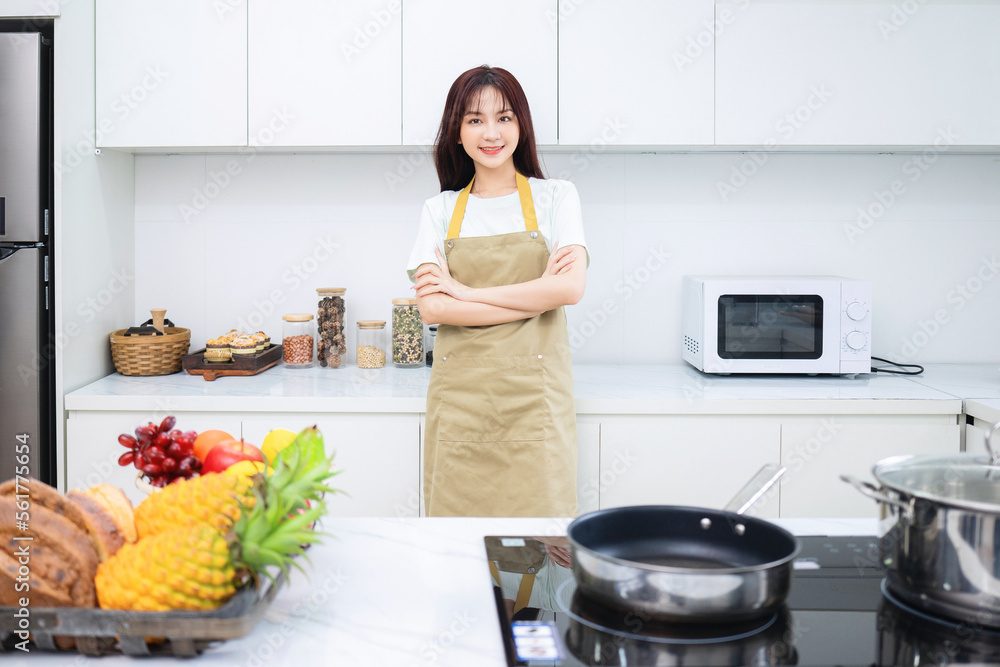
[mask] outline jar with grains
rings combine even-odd
[[[312,313],[291,313],[283,315],[282,358],[285,365],[292,368],[307,368],[313,366],[314,354],[315,330]]]
[[[318,288],[317,292],[319,299],[317,317],[318,341],[317,361],[320,367],[327,368],[341,368],[343,355],[347,352],[344,327],[345,304],[344,297],[347,288]]]
[[[362,368],[384,368],[386,357],[384,335],[386,321],[382,320],[363,320],[357,322],[357,367]]]
[[[418,367],[424,365],[423,342],[423,322],[417,306],[417,300],[413,298],[400,298],[392,300],[392,354],[394,366],[399,367]]]

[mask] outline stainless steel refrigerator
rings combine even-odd
[[[58,352],[54,330],[54,309],[52,246],[53,232],[52,52],[52,21],[0,20],[0,482],[23,472],[56,486],[55,403],[55,356]]]

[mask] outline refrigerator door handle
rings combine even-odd
[[[5,222],[5,197],[0,196],[0,236],[4,236],[6,233]]]

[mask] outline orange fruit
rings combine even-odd
[[[232,435],[222,430],[213,429],[204,431],[198,434],[193,444],[193,455],[203,462],[204,462],[209,451],[216,445],[223,441],[234,439]]]

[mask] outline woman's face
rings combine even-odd
[[[502,166],[512,157],[519,140],[519,124],[512,110],[505,105],[502,97],[495,88],[484,88],[476,99],[472,100],[462,120],[459,142],[478,168],[496,168]]]

